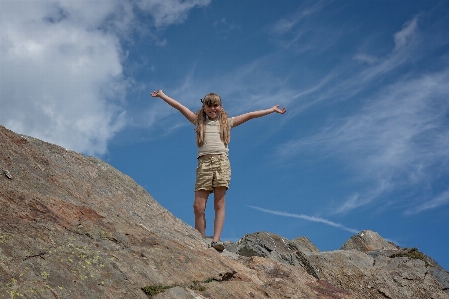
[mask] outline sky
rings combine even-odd
[[[13,131],[59,145],[85,155],[98,157],[131,177],[174,215],[193,227],[193,205],[197,147],[193,126],[177,111],[149,93],[159,88],[195,112],[201,107],[200,99],[210,92],[218,93],[228,114],[232,116],[277,105],[288,108],[285,115],[273,114],[247,122],[231,131],[230,156],[232,171],[231,185],[226,197],[227,211],[222,240],[236,241],[248,233],[268,231],[290,239],[306,235],[321,251],[336,250],[360,230],[372,230],[401,247],[415,247],[434,258],[444,269],[449,269],[448,242],[449,211],[449,1],[349,0],[336,1],[218,0],[75,0],[0,0],[0,124]],[[206,212],[208,221],[206,235],[213,235],[213,200],[209,200]]]

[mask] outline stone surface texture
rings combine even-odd
[[[233,298],[448,298],[448,273],[429,257],[417,258],[414,251],[399,248],[387,242],[374,232],[366,231],[350,239],[340,251],[320,252],[305,236],[290,240],[265,232],[246,235],[236,243],[225,242],[226,249],[222,254],[209,247],[196,230],[175,217],[158,203],[129,177],[99,159],[82,155],[28,136],[22,136],[0,126],[0,298],[154,298],[158,299]]]

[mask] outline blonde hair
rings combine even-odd
[[[203,104],[202,108],[196,112],[197,117],[195,122],[196,130],[196,140],[198,147],[202,146],[204,144],[205,126],[207,120],[207,116],[204,110],[205,105],[211,106],[212,105],[218,105],[222,106],[220,97],[214,93],[209,93],[201,100]],[[228,122],[228,118],[227,114],[223,108],[222,108],[218,117],[219,122],[220,126],[220,138],[226,146],[230,141],[230,128]]]

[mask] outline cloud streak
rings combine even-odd
[[[447,190],[443,192],[431,200],[430,200],[419,205],[411,208],[405,211],[406,216],[407,215],[411,215],[421,213],[421,212],[437,208],[441,206],[449,204],[449,189],[447,189]]]
[[[359,230],[351,228],[349,228],[341,224],[322,218],[313,216],[309,216],[302,214],[296,214],[285,212],[266,209],[254,206],[248,206],[251,208],[262,212],[280,216],[287,217],[296,218],[305,220],[313,222],[322,223],[342,230],[357,234]]]

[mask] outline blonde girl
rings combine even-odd
[[[222,102],[219,96],[213,93],[207,94],[202,100],[202,106],[200,110],[193,112],[179,102],[164,94],[162,90],[158,90],[151,93],[151,97],[159,97],[168,104],[182,113],[189,121],[195,125],[196,135],[196,141],[198,148],[198,164],[196,172],[195,193],[194,204],[195,228],[199,231],[204,239],[206,226],[205,211],[207,200],[210,193],[214,193],[214,209],[215,213],[214,224],[214,234],[211,246],[220,251],[224,250],[223,243],[220,242],[220,236],[223,228],[225,215],[225,200],[226,192],[229,187],[231,172],[228,156],[228,145],[230,141],[230,130],[249,120],[267,115],[273,113],[285,114],[286,108],[280,109],[278,104],[268,109],[255,111],[243,114],[235,117],[229,118],[222,106]]]

